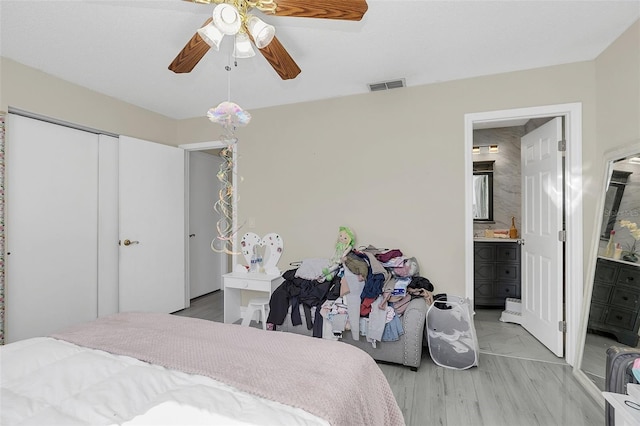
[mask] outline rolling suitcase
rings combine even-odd
[[[623,394],[627,394],[626,387],[627,383],[638,383],[635,378],[632,372],[632,367],[635,360],[640,357],[640,349],[636,348],[627,348],[612,346],[607,349],[606,364],[605,391]],[[606,426],[615,426],[614,416],[615,415],[613,407],[606,401],[605,414]]]

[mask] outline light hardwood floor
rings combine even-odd
[[[571,367],[553,355],[545,352],[542,346],[518,325],[497,322],[498,312],[490,310],[476,312],[475,324],[480,348],[479,366],[466,370],[455,370],[434,365],[425,347],[421,366],[417,372],[412,372],[409,368],[397,365],[378,363],[389,382],[408,426],[442,425],[447,426],[479,425],[496,426],[552,426],[601,426],[605,424],[604,412],[573,377]],[[175,314],[219,322],[223,321],[222,290],[192,300],[191,307]]]

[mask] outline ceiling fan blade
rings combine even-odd
[[[265,58],[283,80],[294,79],[301,71],[301,70],[283,46],[275,36],[270,43],[265,47],[259,50]]]
[[[197,32],[193,36],[175,58],[169,66],[168,69],[176,73],[190,73],[193,69],[207,52],[211,47],[204,41]],[[209,24],[213,20],[210,18],[204,23],[203,27]]]
[[[273,14],[277,16],[305,17],[314,18],[349,20],[357,21],[361,20],[368,8],[366,0],[274,0],[278,7]]]

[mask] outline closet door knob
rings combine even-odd
[[[126,247],[127,246],[134,244],[139,244],[139,241],[132,241],[128,239],[125,239],[123,243]]]

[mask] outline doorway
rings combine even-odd
[[[474,299],[473,265],[473,242],[472,191],[472,152],[474,127],[506,127],[517,121],[524,121],[549,117],[563,117],[565,122],[565,138],[567,147],[565,156],[566,176],[564,183],[564,202],[567,212],[566,227],[565,256],[563,260],[565,289],[565,305],[564,316],[566,325],[565,344],[565,359],[568,364],[573,365],[576,351],[575,346],[582,302],[582,212],[581,189],[582,185],[581,126],[581,103],[565,104],[468,114],[465,115],[465,168],[466,180],[465,191],[466,268],[465,273],[467,298]]]
[[[187,227],[189,238],[189,243],[187,249],[187,307],[192,299],[201,298],[207,294],[223,289],[222,282],[222,276],[230,271],[232,263],[235,262],[235,255],[214,252],[211,248],[211,241],[215,235],[216,223],[211,223],[210,219],[202,221],[190,210],[199,204],[193,197],[208,197],[212,194],[204,195],[208,191],[212,190],[216,201],[220,185],[216,176],[219,170],[222,159],[217,157],[225,144],[219,141],[206,142],[178,145],[187,152],[186,160],[187,164],[187,175],[191,175],[191,173],[196,167],[200,169],[204,166],[212,170],[200,170],[200,176],[207,175],[210,182],[204,187],[198,187],[188,184],[186,190],[188,211],[188,219]],[[237,219],[237,187],[232,196],[231,207],[233,213],[232,222],[232,229],[236,229]],[[231,180],[235,187],[237,147],[232,145],[233,170]],[[213,259],[213,264],[203,264],[203,254],[208,259]],[[213,211],[213,203],[203,208],[210,212]],[[237,247],[237,236],[234,235],[232,246]],[[215,279],[209,280],[205,276],[215,273]],[[192,223],[195,219],[199,223]],[[205,162],[200,162],[203,158]],[[218,217],[216,212],[216,222]]]
[[[211,241],[217,237],[216,228],[220,215],[214,208],[222,185],[217,175],[223,161],[218,150],[214,151],[192,151],[188,153],[188,211],[189,234],[188,245],[189,257],[188,261],[189,291],[189,296],[191,300],[218,290],[222,289],[222,276],[227,270],[227,259],[224,254],[212,250]]]
[[[564,363],[564,335],[556,325],[563,320],[563,244],[557,237],[563,225],[562,174],[563,152],[557,148],[557,141],[562,139],[562,118],[549,117],[532,120],[527,119],[511,123],[506,127],[494,127],[487,124],[474,129],[474,153],[473,158],[474,178],[478,176],[478,167],[488,162],[492,164],[488,192],[493,194],[489,211],[496,212],[487,219],[482,218],[478,220],[474,210],[474,274],[476,325],[481,351],[485,353]],[[475,182],[476,199],[481,188]],[[513,225],[516,235],[507,234]]]

